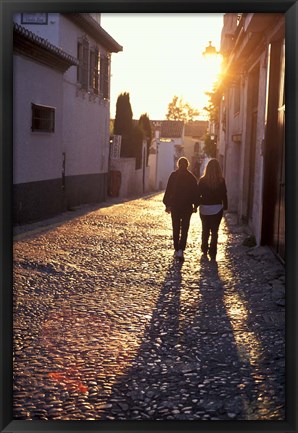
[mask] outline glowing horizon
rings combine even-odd
[[[111,72],[111,118],[115,118],[116,102],[119,94],[125,92],[129,93],[134,120],[146,112],[151,120],[165,120],[169,104],[175,95],[182,98],[184,102],[199,110],[201,118],[206,115],[202,108],[208,104],[208,97],[204,93],[212,90],[212,86],[219,72],[219,61],[215,58],[210,62],[202,54],[209,42],[219,50],[221,33],[223,22],[223,14],[210,13],[206,14],[199,13],[185,14],[162,14],[152,13],[140,14],[102,13],[101,18],[101,25],[123,48],[123,52],[112,53]]]

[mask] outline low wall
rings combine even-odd
[[[145,192],[149,192],[149,167],[145,167],[145,172],[143,172],[143,168],[136,170],[135,167],[135,158],[122,158],[111,160],[110,167],[110,171],[119,171],[121,174],[121,182],[118,197],[130,197],[135,195],[139,195]]]

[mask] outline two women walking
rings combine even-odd
[[[223,216],[223,210],[227,210],[227,191],[225,181],[218,161],[214,158],[207,163],[203,176],[199,180],[198,185],[194,175],[188,169],[189,163],[186,157],[181,157],[177,163],[177,170],[171,173],[167,185],[163,200],[166,207],[166,212],[171,213],[175,254],[176,257],[182,260],[187,240],[191,216],[193,212],[197,212],[199,206],[202,226],[201,247],[201,251],[205,257],[208,253],[212,261],[216,259],[218,235],[218,231],[221,220]]]

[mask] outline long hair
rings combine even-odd
[[[216,188],[222,181],[223,183],[223,177],[221,168],[219,163],[217,159],[213,158],[211,159],[210,159],[205,168],[202,178],[204,178],[210,188]]]

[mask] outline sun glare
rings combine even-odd
[[[208,102],[208,98],[205,93],[211,91],[219,73],[221,60],[219,54],[207,59],[202,54],[209,40],[219,51],[221,32],[223,21],[223,14],[119,14],[102,14],[102,27],[110,33],[123,48],[123,51],[112,56],[111,99],[111,117],[114,116],[117,98],[121,92],[129,92],[134,119],[147,112],[151,119],[165,119],[169,103],[175,95],[181,97],[194,108],[201,112]]]

